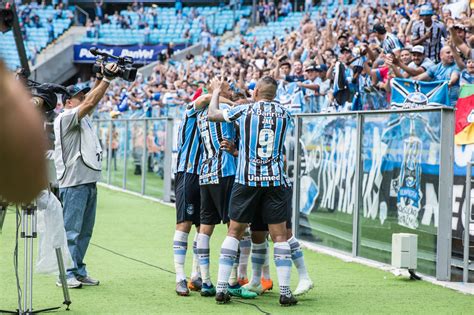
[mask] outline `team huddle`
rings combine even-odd
[[[254,91],[252,103],[248,103],[245,97],[233,91],[226,81],[215,78],[210,82],[209,93],[204,92],[187,107],[178,133],[178,152],[175,187],[177,222],[173,243],[176,275],[176,294],[187,297],[190,291],[200,291],[202,296],[214,296],[218,304],[228,303],[232,296],[249,299],[272,289],[273,285],[269,272],[269,252],[267,238],[269,234],[274,244],[274,256],[280,293],[280,305],[285,306],[295,305],[298,301],[294,296],[304,294],[314,287],[307,272],[299,242],[291,233],[292,197],[291,183],[286,172],[284,142],[292,119],[288,109],[274,101],[277,89],[277,82],[267,75],[259,80]],[[212,283],[209,269],[210,263],[209,244],[215,225],[223,223],[228,225],[227,235],[221,246],[216,287]],[[188,283],[184,269],[189,234],[193,224],[197,230],[193,245],[193,263],[191,276]],[[290,280],[292,261],[298,269],[299,282],[294,294],[290,289]],[[247,269],[249,255],[252,263],[252,278],[248,280]]]

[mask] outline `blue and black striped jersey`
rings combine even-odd
[[[194,174],[198,174],[201,161],[201,156],[202,144],[197,123],[197,113],[191,103],[185,112],[178,131],[178,150],[177,165],[176,172],[185,172]]]
[[[221,150],[220,142],[224,139],[234,143],[236,135],[234,124],[226,122],[218,123],[209,121],[208,116],[208,108],[207,108],[197,113],[198,121],[198,126],[200,133],[202,144],[203,142],[202,159],[200,173],[200,184],[202,185],[219,183],[219,178],[236,175],[236,160],[233,155],[225,151]],[[220,108],[230,109],[229,105],[224,104],[220,104]]]
[[[240,132],[239,153],[236,177],[236,183],[248,186],[259,187],[279,186],[283,185],[286,178],[284,167],[283,154],[283,147],[285,140],[287,129],[291,121],[291,115],[287,109],[279,103],[274,101],[261,101],[253,103],[238,106],[228,110],[223,110],[224,119],[228,122],[238,121]]]

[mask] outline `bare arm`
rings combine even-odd
[[[78,118],[79,120],[89,114],[94,110],[98,103],[103,97],[108,88],[109,85],[110,84],[104,81],[101,81],[98,86],[98,87],[93,90],[87,94],[85,99],[79,106],[78,114]]]
[[[208,117],[210,121],[217,122],[223,122],[225,121],[224,117],[223,112],[219,107],[219,97],[221,90],[221,85],[222,81],[220,81],[216,78],[215,78],[211,81],[211,85],[213,89],[213,93],[211,99],[208,112]]]
[[[414,80],[421,81],[426,81],[431,79],[432,78],[428,75],[429,74],[425,72],[413,78]]]
[[[450,27],[449,32],[451,36],[452,43],[457,47],[458,47],[462,54],[467,58],[471,58],[471,48],[460,38],[459,37],[454,29],[455,28]]]

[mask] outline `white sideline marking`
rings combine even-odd
[[[173,207],[175,207],[174,203],[168,202],[166,202],[160,199],[140,194],[140,193],[127,190],[115,186],[109,185],[98,181],[97,185],[107,188],[114,191],[117,191],[125,193],[139,197],[168,206],[175,208]]]
[[[303,247],[313,251],[334,257],[342,260],[346,262],[352,262],[362,264],[370,267],[379,269],[393,274],[396,276],[402,276],[409,277],[408,271],[404,269],[399,269],[387,264],[383,263],[360,257],[352,257],[352,255],[338,250],[325,247],[301,240],[298,240]],[[466,294],[474,295],[474,283],[468,283],[444,281],[437,281],[434,277],[422,274],[417,272],[417,274],[421,276],[423,280],[439,286],[451,289]]]

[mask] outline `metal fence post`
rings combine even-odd
[[[141,194],[143,195],[145,194],[146,182],[146,176],[147,168],[146,170],[147,152],[147,132],[148,122],[145,118],[143,125],[144,129],[143,134],[143,143],[142,164],[141,169],[142,173],[141,182]]]
[[[112,145],[113,133],[112,135],[113,129],[113,122],[114,121],[110,120],[109,127],[108,143],[107,150],[107,184],[110,185],[111,179],[111,159]]]
[[[359,218],[362,201],[362,195],[363,191],[362,187],[363,169],[361,166],[362,161],[363,127],[362,129],[363,121],[363,115],[357,112],[356,118],[357,122],[356,151],[356,161],[355,182],[356,188],[355,203],[355,207],[353,210],[353,224],[352,247],[352,256],[355,257],[357,256],[359,251],[360,233],[360,228],[359,226],[360,222]]]
[[[452,218],[453,178],[454,149],[454,112],[452,108],[445,108],[443,107],[440,112],[441,116],[440,160],[439,179],[439,188],[441,193],[439,195],[439,209],[437,239],[436,270],[436,276],[437,280],[445,281],[449,281],[451,277],[451,259],[452,237]]]
[[[173,136],[174,120],[169,117],[166,122],[166,138],[165,142],[164,163],[163,170],[164,174],[163,191],[163,199],[166,203],[171,201],[171,175],[172,169],[171,165],[172,161]]]
[[[464,213],[464,237],[463,244],[464,248],[463,253],[463,282],[468,283],[469,267],[469,254],[470,236],[469,232],[470,228],[471,214],[471,181],[472,163],[470,160],[467,164],[466,175],[466,190],[464,208],[465,212]]]
[[[123,177],[122,188],[125,189],[126,189],[127,179],[127,163],[128,151],[129,131],[129,122],[128,118],[125,122],[125,139],[124,150],[123,169]]]
[[[299,224],[300,194],[300,182],[301,160],[301,149],[300,140],[301,136],[302,118],[296,114],[295,119],[295,126],[294,139],[295,143],[294,156],[293,181],[293,193],[292,212],[293,210],[292,219],[292,227],[293,233],[298,239],[299,235]]]

